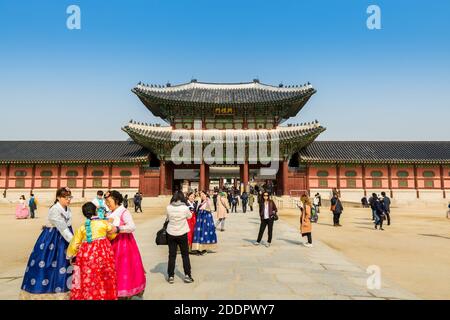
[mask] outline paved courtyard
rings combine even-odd
[[[137,226],[136,236],[147,273],[147,288],[144,298],[153,300],[162,299],[418,299],[413,294],[383,281],[381,290],[367,290],[366,281],[369,275],[365,271],[367,266],[361,267],[350,261],[336,250],[314,239],[314,248],[306,248],[301,245],[302,241],[296,227],[281,219],[275,223],[272,246],[267,248],[263,245],[253,246],[259,227],[259,218],[257,212],[234,213],[226,220],[226,232],[218,232],[218,242],[217,252],[201,256],[191,255],[192,273],[195,283],[185,284],[182,280],[183,273],[181,258],[178,254],[175,283],[171,285],[166,282],[166,275],[168,251],[166,246],[157,246],[154,241],[155,235],[163,224],[164,216],[158,214],[164,210],[160,207],[149,210],[152,214],[135,215]],[[0,270],[0,299],[17,299],[23,275],[24,262],[17,267]],[[26,254],[34,241],[30,238],[25,249],[18,248],[21,256]],[[36,226],[26,226],[36,231]],[[267,239],[267,230],[262,242]]]
[[[183,273],[181,255],[177,256],[177,267],[175,283],[171,285],[166,282],[165,277],[167,266],[167,247],[154,245],[154,235],[163,223],[164,218],[151,220],[141,226],[137,236],[148,275],[148,288],[145,294],[145,299],[418,299],[413,294],[383,282],[381,290],[367,290],[366,280],[369,276],[364,269],[347,260],[342,254],[316,240],[313,248],[305,248],[300,244],[302,240],[296,229],[280,219],[274,225],[274,236],[271,247],[253,245],[259,229],[259,218],[256,212],[245,213],[234,213],[226,220],[226,232],[218,232],[218,243],[217,252],[201,256],[191,256],[192,272],[195,283],[186,285],[182,280]],[[267,240],[267,229],[263,240]]]

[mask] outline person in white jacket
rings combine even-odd
[[[176,191],[167,207],[167,220],[169,221],[167,227],[167,235],[169,251],[168,270],[168,282],[172,284],[174,281],[174,275],[177,250],[178,245],[180,247],[183,263],[183,267],[185,275],[184,282],[191,283],[194,281],[191,275],[191,268],[189,255],[188,234],[190,230],[187,220],[192,217],[192,213],[188,207],[184,195],[181,191]]]

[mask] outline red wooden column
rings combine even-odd
[[[418,182],[417,179],[417,167],[414,163],[413,167],[414,175],[414,187],[416,191],[416,197],[419,198]]]
[[[33,164],[32,169],[32,175],[31,188],[32,192],[35,187],[35,183],[36,169],[36,164]]]
[[[365,198],[367,196],[366,183],[366,168],[364,164],[362,166],[362,182],[364,193]]]
[[[201,164],[200,165],[200,174],[199,189],[201,190],[205,190],[206,184],[206,170],[204,161],[202,160]]]
[[[339,165],[336,165],[336,188],[340,195],[340,169]]]
[[[58,189],[61,188],[61,164],[58,165],[57,174],[57,187]]]
[[[222,176],[219,180],[219,189],[222,190],[223,188],[223,180]]]
[[[248,192],[249,174],[249,168],[248,161],[245,161],[243,165],[243,176],[242,180],[244,185],[244,191]]]
[[[392,170],[391,165],[388,165],[388,187],[390,191],[390,195],[391,199],[393,197],[392,184]]]
[[[445,200],[446,196],[444,181],[444,170],[443,165],[440,165],[440,178],[441,188],[443,193],[443,197]]]
[[[173,162],[167,162],[166,165],[166,179],[165,177],[166,183],[166,193],[170,195],[171,194],[172,194],[173,185],[174,171],[174,166]]]
[[[85,196],[86,185],[87,175],[87,164],[85,164],[83,169],[83,173],[82,190],[82,198],[86,197]]]
[[[108,189],[111,190],[112,188],[112,178],[113,168],[113,164],[110,164],[109,166],[108,181]]]
[[[307,195],[311,197],[311,194],[309,186],[309,166],[310,165],[306,164],[305,177],[305,187]]]
[[[5,187],[4,197],[6,198],[6,191],[7,191],[9,187],[10,173],[10,164],[7,164],[6,174]]]
[[[165,193],[165,188],[166,180],[165,182],[166,176],[166,170],[165,162],[164,160],[160,160],[160,167],[159,186],[159,193],[160,195],[164,195]]]
[[[283,185],[282,195],[289,195],[288,188],[288,160],[283,160],[282,163],[282,187]]]
[[[208,193],[209,190],[210,178],[210,167],[209,165],[205,165],[205,189]]]

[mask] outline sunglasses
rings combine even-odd
[[[72,200],[73,198],[73,196],[65,196],[67,197],[63,197],[68,200]]]

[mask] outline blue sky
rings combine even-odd
[[[138,82],[165,84],[168,80],[173,84],[188,82],[193,78],[207,82],[245,82],[257,77],[265,84],[301,84],[310,81],[318,92],[292,122],[319,120],[328,129],[318,139],[325,140],[450,140],[450,1],[425,1],[358,1],[299,1],[237,1],[233,0],[157,1],[132,0],[128,1],[0,0],[0,109],[3,120],[0,129],[0,140],[124,140],[128,136],[119,129],[131,119],[148,122],[159,122],[129,90]],[[67,30],[66,25],[66,9],[71,3],[81,7],[81,30]],[[366,28],[367,8],[371,3],[381,7],[381,30],[370,30]]]

